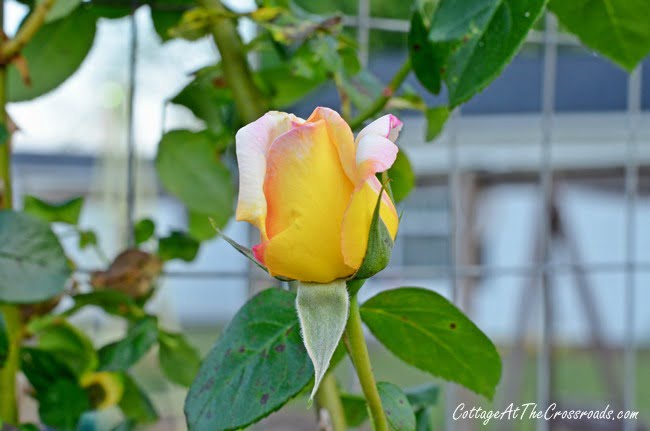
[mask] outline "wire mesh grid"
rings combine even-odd
[[[624,172],[625,226],[625,258],[623,262],[604,262],[593,264],[557,263],[550,260],[548,251],[552,217],[540,216],[539,233],[542,251],[541,260],[530,265],[516,266],[473,265],[462,261],[458,255],[463,246],[463,231],[467,229],[463,205],[461,178],[464,172],[459,162],[459,149],[462,144],[459,140],[457,130],[462,113],[458,108],[452,115],[447,126],[448,163],[446,181],[449,200],[448,206],[449,264],[409,270],[423,277],[449,280],[452,301],[462,307],[464,293],[460,281],[465,278],[482,275],[515,275],[536,277],[539,302],[539,310],[536,401],[541,405],[547,405],[551,401],[551,319],[547,280],[551,273],[579,270],[585,273],[624,273],[624,314],[625,318],[624,345],[623,404],[624,410],[633,410],[636,404],[636,350],[634,329],[636,274],[650,271],[650,262],[639,262],[636,256],[637,218],[636,214],[639,178],[638,151],[638,131],[641,120],[641,69],[637,68],[629,77],[627,85],[627,134]],[[552,138],[554,125],[557,66],[557,50],[559,45],[574,45],[578,42],[571,37],[558,33],[557,22],[551,14],[545,18],[545,31],[532,31],[526,43],[541,45],[543,50],[541,98],[541,139],[539,143],[540,162],[537,172],[539,214],[550,214],[554,175]],[[137,20],[131,19],[129,62],[129,76],[127,142],[128,153],[127,174],[128,182],[126,214],[128,232],[132,232],[135,210],[135,157],[136,149],[134,115],[137,55]],[[361,62],[368,64],[370,31],[377,30],[407,33],[409,26],[408,20],[372,17],[370,0],[358,0],[358,16],[344,16],[344,25],[356,28]],[[245,277],[251,285],[256,276],[251,266],[245,271],[201,271],[179,270],[167,271],[164,276],[174,278],[198,278]],[[452,430],[459,428],[450,418],[459,396],[454,385],[446,389],[446,428]],[[539,431],[549,429],[549,422],[539,420],[535,425]],[[623,425],[626,431],[634,430],[635,423],[628,421]],[[389,279],[400,275],[388,273],[382,277]]]

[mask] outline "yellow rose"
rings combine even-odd
[[[253,248],[255,256],[274,275],[309,282],[326,283],[353,275],[361,265],[366,252],[371,219],[382,186],[374,174],[388,170],[395,160],[398,150],[394,143],[402,126],[402,122],[392,115],[384,116],[364,128],[355,139],[349,125],[333,110],[319,106],[306,121],[288,113],[271,112],[239,130],[236,136],[236,146],[240,177],[239,199],[236,215],[237,220],[250,222],[260,230],[261,243]],[[390,198],[384,193],[381,200],[380,216],[394,240],[398,227],[398,215]]]

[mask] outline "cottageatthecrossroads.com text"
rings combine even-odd
[[[599,420],[634,420],[638,419],[638,411],[614,411],[608,404],[603,410],[582,410],[578,409],[566,410],[558,409],[557,403],[552,403],[545,409],[538,407],[537,403],[530,402],[515,406],[514,402],[502,410],[489,410],[478,407],[468,407],[463,403],[459,404],[454,411],[453,416],[453,420],[466,419],[472,419],[481,420],[484,425],[488,425],[491,420],[556,420],[560,419],[567,420],[582,420],[586,419]]]

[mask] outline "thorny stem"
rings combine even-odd
[[[367,109],[363,111],[355,118],[349,121],[350,126],[353,131],[361,127],[365,121],[379,113],[386,105],[394,94],[399,88],[407,77],[411,70],[411,64],[408,57],[393,77],[388,85],[384,89],[382,93]]]
[[[381,400],[373,373],[363,331],[356,293],[350,300],[350,314],[345,332],[346,340],[346,346],[355,368],[365,397],[368,405],[373,425],[374,431],[389,431],[388,421],[382,405]]]
[[[21,51],[34,36],[45,21],[47,15],[57,0],[43,0],[37,3],[32,12],[21,26],[14,38],[3,43],[0,52],[0,59],[4,62],[8,62]]]
[[[211,31],[214,40],[221,55],[224,78],[232,91],[235,105],[242,121],[246,124],[256,120],[268,110],[268,104],[264,96],[254,82],[250,67],[246,57],[246,49],[237,31],[235,23],[232,19],[223,17],[217,20]],[[222,13],[227,11],[219,0],[199,0],[204,7],[212,9]]]
[[[43,0],[37,4],[17,33],[14,39],[0,42],[0,125],[3,129],[4,139],[0,139],[0,208],[5,210],[12,209],[13,203],[11,164],[11,134],[6,113],[7,89],[7,63],[22,50],[33,37],[44,22],[48,12],[57,0]],[[4,366],[0,371],[0,418],[9,424],[18,425],[20,416],[17,395],[16,379],[19,368],[19,353],[24,330],[19,306],[13,305],[1,305],[0,310],[4,318],[9,339],[9,352]],[[4,1],[0,0],[0,34],[4,34]]]
[[[20,335],[20,312],[18,306],[2,305],[0,311],[4,318],[9,339],[9,354],[4,365],[0,370],[0,418],[8,424],[18,424],[18,410],[16,394],[16,376],[19,364],[18,350],[21,342]],[[10,133],[7,126],[7,118],[5,110],[6,98],[6,80],[7,74],[6,65],[0,65],[0,127],[4,128],[4,138],[0,139],[0,209],[11,209],[12,205],[11,166]],[[0,0],[0,12],[4,7],[4,2]],[[3,27],[3,19],[0,19],[0,31]]]

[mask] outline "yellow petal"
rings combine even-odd
[[[308,122],[325,121],[330,139],[335,143],[343,169],[348,177],[353,183],[357,181],[356,150],[354,138],[352,131],[349,126],[337,112],[331,109],[324,107],[317,107],[306,121]]]
[[[360,267],[366,253],[370,226],[381,185],[375,176],[371,176],[361,188],[352,195],[349,205],[345,213],[342,228],[341,244],[345,263],[356,270]],[[399,219],[395,207],[387,193],[383,191],[380,209],[380,216],[394,241],[398,230]]]
[[[315,121],[296,128],[276,139],[269,151],[264,189],[267,205],[266,229],[269,240],[256,248],[256,254],[273,274],[310,282],[326,283],[350,275],[355,271],[344,263],[340,242],[343,216],[353,191],[353,184],[346,175],[341,164],[336,143],[331,140],[326,121]]]

